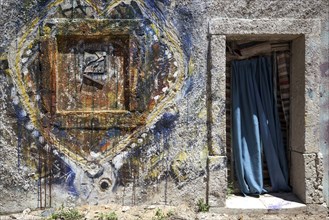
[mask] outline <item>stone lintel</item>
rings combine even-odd
[[[291,35],[291,37],[298,35],[306,34],[311,35],[319,35],[321,28],[321,23],[320,19],[236,19],[216,18],[209,21],[210,34],[227,35],[267,35]]]

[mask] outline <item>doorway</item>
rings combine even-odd
[[[227,41],[226,54],[226,146],[228,161],[228,187],[235,192],[241,192],[244,194],[260,194],[265,192],[280,191],[290,191],[289,185],[288,164],[290,164],[289,137],[290,90],[290,55],[291,41],[256,41],[240,40],[238,41]],[[250,90],[251,87],[256,87],[255,91]],[[254,76],[250,77],[251,72],[254,72]],[[257,115],[257,112],[266,113]],[[252,126],[254,121],[257,127]],[[241,97],[236,97],[239,92]],[[281,179],[281,184],[276,180]],[[249,119],[247,114],[252,115]],[[281,174],[277,170],[282,170]],[[266,119],[261,118],[265,115]]]

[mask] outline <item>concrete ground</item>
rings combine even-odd
[[[229,209],[239,209],[246,210],[244,209],[269,210],[293,210],[302,209],[306,207],[306,205],[300,202],[300,201],[294,194],[290,193],[276,193],[274,194],[264,194],[257,198],[258,197],[245,197],[241,196],[233,195],[228,198],[226,202],[226,207]]]
[[[285,193],[283,194],[266,194],[259,197],[244,197],[236,195],[232,195],[227,199],[225,208],[219,208],[211,207],[209,212],[201,213],[196,213],[196,207],[188,207],[183,205],[177,206],[152,205],[150,206],[136,206],[130,207],[113,204],[98,206],[82,206],[76,208],[86,217],[83,219],[99,219],[99,216],[106,213],[115,212],[119,220],[192,220],[247,220],[251,219],[272,220],[277,220],[281,219],[288,220],[302,219],[307,220],[316,220],[320,219],[325,220],[329,220],[327,207],[323,205],[306,205],[301,203],[296,196],[290,193]],[[22,213],[7,215],[0,215],[0,220],[15,219],[44,219],[56,210],[50,209],[48,210],[38,210],[34,211],[26,210]]]
[[[272,194],[265,194],[258,197],[246,197],[235,195],[230,196],[227,200],[225,208],[214,208],[210,209],[210,213],[214,213],[218,214],[225,213],[228,217],[227,219],[237,219],[241,220],[252,219],[276,220],[281,219],[289,220],[298,219],[313,219],[315,220],[320,219],[324,220],[329,218],[328,216],[329,210],[325,205],[306,205],[300,202],[300,201],[294,194],[290,193],[276,193]],[[198,218],[201,219],[213,220],[218,219],[224,219],[226,218],[220,218],[216,215],[212,218],[208,215],[203,218]]]

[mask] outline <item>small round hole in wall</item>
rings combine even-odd
[[[101,189],[106,190],[109,188],[109,184],[105,181],[101,183]]]
[[[101,181],[100,179],[99,185],[101,190],[104,191],[108,190],[109,189],[111,185],[111,181],[108,179],[102,179]]]

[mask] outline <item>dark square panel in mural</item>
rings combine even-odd
[[[115,38],[110,36],[92,37],[75,36],[71,37],[59,37],[57,41],[58,52],[57,73],[57,84],[56,88],[57,102],[57,113],[74,112],[102,112],[122,110],[129,110],[129,78],[128,74],[129,38],[126,36],[116,36]]]

